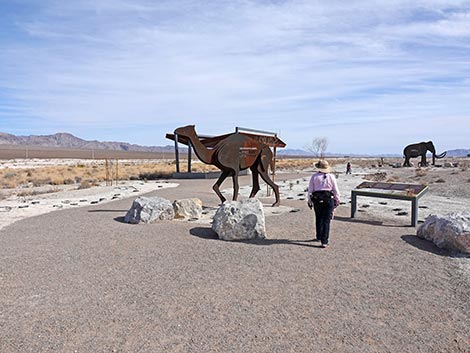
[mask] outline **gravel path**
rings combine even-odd
[[[367,220],[349,220],[349,205],[340,206],[332,225],[331,246],[323,250],[313,241],[313,215],[302,200],[282,200],[283,204],[301,211],[266,217],[268,240],[252,242],[226,242],[218,240],[208,225],[177,221],[148,225],[123,224],[123,217],[134,199],[130,198],[94,206],[63,210],[23,220],[1,230],[0,239],[0,352],[362,352],[470,352],[469,326],[470,294],[468,280],[457,271],[457,263],[469,258],[457,258],[414,236],[415,230],[402,224],[380,222],[372,217]],[[149,195],[174,199],[199,196],[204,205],[217,206],[218,201],[210,188],[214,180],[179,180],[180,187],[158,190]],[[250,177],[241,177],[241,183],[248,186]]]

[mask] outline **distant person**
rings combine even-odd
[[[313,206],[315,214],[316,234],[316,241],[321,241],[323,248],[327,247],[329,243],[329,239],[330,223],[334,213],[334,209],[340,204],[340,195],[335,176],[331,172],[331,168],[329,164],[326,160],[320,160],[315,165],[316,169],[317,169],[311,177],[308,189],[308,206],[311,210]]]
[[[350,162],[348,162],[346,168],[346,174],[352,174],[352,167]]]

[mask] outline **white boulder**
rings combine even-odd
[[[125,222],[130,223],[136,224],[140,222],[147,223],[152,223],[157,222],[163,220],[172,220],[174,217],[174,211],[172,203],[168,200],[160,197],[140,197],[135,199],[131,207],[128,211],[125,217]]]
[[[202,215],[202,201],[197,198],[190,198],[188,199],[174,200],[173,205],[175,216],[175,218],[184,219],[200,219]]]
[[[240,240],[260,238],[266,238],[265,219],[262,203],[259,200],[252,198],[241,201],[226,201],[217,210],[213,219],[212,228],[218,235],[219,238],[225,240]]]
[[[417,236],[431,241],[440,248],[444,248],[452,251],[456,251],[466,253],[470,253],[470,212],[464,211],[465,212],[451,213],[443,216],[441,215],[432,215],[426,218],[424,223],[417,229]]]

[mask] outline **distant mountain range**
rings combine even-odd
[[[0,132],[0,145],[20,145],[25,146],[54,147],[64,149],[85,149],[90,150],[95,149],[119,151],[152,152],[170,152],[174,151],[174,145],[160,146],[144,146],[122,142],[102,142],[95,140],[90,141],[81,139],[69,133],[58,133],[51,135],[41,135],[19,136]],[[279,149],[277,153],[282,156],[313,156],[313,153],[300,149]],[[464,157],[470,155],[470,149],[455,149],[447,151],[447,157]],[[371,157],[378,155],[352,154],[346,154],[350,157]],[[402,154],[385,154],[380,157],[400,157]],[[335,153],[326,153],[327,156],[346,156],[345,154]]]
[[[123,151],[150,152],[170,152],[174,151],[174,146],[169,145],[165,146],[144,146],[122,142],[102,142],[94,140],[90,141],[84,140],[68,133],[58,133],[51,135],[43,135],[17,136],[10,134],[0,132],[0,145],[20,145],[44,147],[54,147],[64,149],[79,149],[96,150],[100,149],[104,150]]]

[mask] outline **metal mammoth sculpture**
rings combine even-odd
[[[232,176],[234,190],[233,193],[233,201],[237,200],[239,188],[238,177],[240,171],[248,168],[252,171],[253,184],[250,198],[255,196],[260,189],[258,177],[260,175],[265,182],[273,189],[276,199],[273,206],[279,206],[280,202],[279,188],[271,179],[268,174],[268,169],[273,164],[273,154],[268,146],[243,134],[235,133],[218,142],[213,148],[209,149],[200,141],[196,133],[194,125],[177,128],[174,132],[175,135],[186,137],[191,143],[198,158],[204,163],[216,166],[223,172],[212,188],[223,202],[226,200],[220,191],[219,187],[228,176]]]
[[[403,166],[406,167],[411,167],[410,158],[413,158],[421,156],[421,160],[418,166],[426,166],[428,165],[426,157],[427,150],[432,153],[432,165],[436,164],[435,163],[435,159],[443,158],[446,154],[446,151],[436,156],[436,150],[431,140],[427,142],[422,142],[409,145],[405,147],[403,152],[405,160]]]

